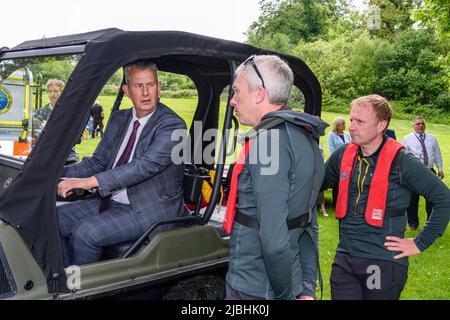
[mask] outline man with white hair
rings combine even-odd
[[[318,232],[315,202],[324,173],[323,159],[316,140],[322,135],[327,124],[317,117],[291,110],[287,105],[293,82],[293,74],[288,65],[277,56],[263,55],[250,57],[237,68],[233,87],[234,93],[231,103],[241,124],[254,127],[246,134],[244,147],[234,167],[224,226],[225,231],[230,234],[230,255],[229,269],[226,277],[227,287],[227,299],[314,299],[315,293],[318,255],[314,245],[318,238]]]
[[[46,84],[47,94],[49,99],[49,103],[34,111],[33,118],[33,138],[36,139],[38,138],[57,102],[65,86],[64,81],[57,79],[49,79]]]
[[[49,99],[49,103],[36,110],[33,110],[32,125],[32,137],[34,141],[33,144],[37,141],[51,114],[53,110],[56,106],[59,98],[66,84],[62,80],[56,79],[49,79],[46,84],[47,94]],[[70,152],[66,161],[66,164],[77,162],[79,159],[78,154],[75,149],[75,146],[73,146]],[[81,136],[77,143],[81,143]]]

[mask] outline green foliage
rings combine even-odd
[[[368,5],[379,8],[380,18],[380,23],[379,28],[371,29],[372,34],[380,37],[391,38],[395,34],[400,31],[406,30],[411,28],[414,22],[411,17],[411,10],[417,8],[421,0],[404,0],[400,1],[396,0],[370,0]]]
[[[179,90],[162,90],[161,93],[161,97],[166,98],[184,98],[197,97],[197,95],[198,93],[196,89],[183,89]]]
[[[355,94],[353,79],[347,76],[346,71],[350,66],[347,52],[350,51],[348,44],[349,43],[345,37],[341,37],[332,41],[328,42],[320,40],[310,43],[300,43],[293,49],[292,53],[304,60],[316,75],[321,83],[322,89],[325,96],[334,96],[349,97]]]
[[[288,54],[292,49],[292,44],[290,38],[286,34],[278,33],[270,35],[266,35],[262,34],[256,35],[253,30],[247,32],[248,38],[247,42],[258,47],[279,52]]]
[[[450,6],[450,0],[423,0],[423,5],[418,9],[412,12],[414,19],[431,34],[434,34],[443,46],[443,50],[432,63],[433,66],[439,68],[443,71],[443,80],[450,86]]]
[[[443,79],[443,72],[432,63],[438,58],[440,46],[432,37],[431,39],[425,30],[414,30],[412,29],[397,33],[393,41],[394,52],[391,59],[386,76],[380,77],[377,83],[376,90],[383,93],[389,99],[395,99],[400,100],[404,103],[409,103],[410,107],[405,110],[419,110],[421,106],[428,106],[434,109],[449,110],[448,103],[448,90],[447,85]],[[440,96],[438,104],[436,98]],[[430,109],[430,114],[434,113]]]
[[[412,12],[414,19],[419,22],[423,25],[429,28],[434,29],[438,32],[440,38],[448,37],[450,30],[450,0],[423,0],[423,5],[418,9]]]
[[[282,38],[282,51],[296,44],[300,41],[310,41],[320,38],[325,38],[330,30],[334,28],[339,20],[343,18],[348,12],[348,2],[344,0],[339,1],[335,0],[280,0],[276,1],[270,0],[260,0],[260,6],[261,14],[257,21],[253,22],[249,28],[247,34],[249,43],[261,47],[274,49],[275,46],[274,39]]]
[[[371,36],[367,31],[346,33],[329,40],[319,40],[309,43],[299,42],[290,53],[299,57],[306,62],[319,79],[323,93],[323,110],[341,112],[349,109],[349,103],[358,96],[374,93],[379,93],[391,101],[398,100],[399,114],[414,113],[420,112],[431,119],[442,119],[438,114],[450,110],[449,94],[446,82],[442,79],[444,72],[438,67],[434,63],[442,49],[441,44],[427,35],[426,31],[410,29],[397,33],[392,40]]]
[[[393,44],[395,48],[395,52],[391,63],[391,67],[395,67],[399,68],[403,67],[408,69],[416,66],[419,55],[423,49],[428,48],[434,51],[433,46],[436,44],[426,31],[422,30],[417,30],[409,29],[411,30],[404,31],[397,33],[393,40]]]
[[[422,115],[425,119],[439,123],[447,124],[450,123],[450,112],[444,110],[435,106],[437,105],[435,104],[416,105],[408,99],[400,99],[398,100],[393,100],[390,102],[394,110],[394,117],[398,119],[406,119],[410,120],[416,115]],[[440,98],[441,99],[446,99],[447,107],[449,100],[449,96]]]
[[[117,95],[119,88],[120,84],[108,83],[102,88],[101,95],[113,96]]]
[[[386,69],[386,65],[391,59],[393,52],[393,48],[388,41],[381,39],[372,39],[366,31],[359,34],[346,34],[329,41],[320,40],[310,43],[300,43],[293,49],[292,53],[304,60],[316,75],[320,81],[324,95],[324,105],[327,110],[336,110],[332,104],[337,103],[342,109],[342,100],[346,100],[347,104],[358,95],[364,95],[373,92],[377,78],[387,73]]]
[[[41,59],[30,59],[30,62],[26,64],[30,69],[35,77],[40,73],[43,79],[44,88],[45,90],[45,83],[50,79],[60,79],[66,83],[74,69],[78,61],[79,57],[75,56],[65,56],[61,57],[44,57]]]
[[[449,0],[432,1],[428,0],[371,0],[366,3],[379,11],[379,25],[372,30],[364,23],[358,25],[357,21],[368,21],[370,10],[362,15],[349,11],[348,3],[344,1],[261,0],[261,16],[251,26],[248,31],[248,42],[261,47],[298,56],[305,61],[319,79],[323,93],[323,110],[340,111],[348,110],[350,101],[359,96],[375,93],[385,96],[397,106],[399,115],[419,112],[434,120],[447,119],[438,113],[450,111],[449,86],[450,80],[449,53],[450,43],[448,35],[450,21]],[[417,20],[427,29],[418,29],[412,26]],[[439,30],[439,37],[432,37],[434,30]]]
[[[117,95],[118,90],[121,84],[122,84],[123,76],[123,72],[122,68],[120,68],[114,73],[104,86],[100,94],[103,95],[109,95],[113,96]]]
[[[178,98],[185,97],[191,97],[197,94],[193,81],[189,78],[187,76],[164,72],[159,71],[158,74],[158,79],[162,86],[162,93],[169,97],[174,97]],[[117,93],[121,84],[122,84],[123,74],[122,69],[118,69],[108,81],[101,91],[101,95],[110,95],[115,96]],[[181,91],[177,93],[176,91]]]
[[[162,91],[167,90],[172,91],[190,89],[195,89],[195,86],[192,80],[186,76],[165,72],[159,72],[158,75],[159,80],[162,86]]]

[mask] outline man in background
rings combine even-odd
[[[406,148],[406,152],[410,153],[420,160],[424,166],[431,170],[435,175],[436,173],[434,167],[436,166],[438,170],[437,176],[442,180],[444,177],[442,156],[440,150],[437,140],[434,135],[425,132],[426,127],[424,118],[418,115],[413,121],[413,132],[403,138],[402,143]],[[420,195],[414,192],[411,197],[411,201],[407,211],[408,218],[408,222],[410,230],[415,230],[419,227],[418,207]],[[431,212],[431,203],[427,201],[426,204],[427,220],[429,219]]]
[[[100,137],[103,137],[103,125],[104,113],[103,108],[100,104],[99,101],[96,100],[90,111],[93,121],[92,134],[91,132],[92,138],[96,137],[98,132],[100,135]]]

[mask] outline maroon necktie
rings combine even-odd
[[[419,137],[419,141],[421,144],[423,151],[423,162],[425,166],[428,166],[428,155],[424,140],[425,138],[425,137],[422,133]]]
[[[133,125],[133,130],[130,136],[126,146],[118,161],[115,166],[116,167],[120,166],[124,164],[128,163],[129,160],[132,153],[133,147],[135,143],[137,131],[140,124],[138,120],[136,120]],[[103,197],[101,199],[99,210],[100,213],[107,210],[109,206],[109,205],[112,195],[107,195],[109,196]]]

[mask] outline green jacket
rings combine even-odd
[[[51,104],[47,104],[38,109],[33,111],[32,124],[32,135],[33,139],[37,140],[40,136],[40,135],[48,120],[53,110],[50,105]],[[73,146],[67,158],[66,163],[78,162],[79,158],[78,154],[75,149],[75,146]],[[81,135],[77,143],[77,144],[81,143]]]
[[[312,226],[317,242],[318,232],[315,201],[324,175],[323,159],[317,144],[302,126],[306,125],[311,127],[313,136],[317,138],[324,134],[324,129],[328,125],[317,117],[291,110],[282,110],[266,114],[262,122],[272,117],[283,118],[284,122],[258,134],[251,147],[243,170],[238,179],[238,211],[257,220],[260,226],[259,231],[240,224],[235,221],[230,235],[230,257],[229,270],[226,277],[227,283],[234,289],[249,295],[266,299],[292,299],[301,294],[315,295],[316,273],[316,257],[313,243],[302,228],[288,230],[287,221],[308,211],[308,205],[314,178],[317,186],[313,195],[314,211]],[[263,155],[268,154],[272,159],[271,164]],[[318,172],[313,176],[314,161]]]
[[[406,210],[409,205],[412,192],[423,195],[434,206],[431,217],[415,240],[417,247],[422,251],[429,247],[445,231],[450,215],[450,192],[446,185],[441,181],[415,157],[405,152],[399,158],[395,158],[389,175],[388,182],[387,208],[404,209],[405,215],[392,218],[386,213],[382,228],[367,225],[363,214],[356,215],[349,212],[351,206],[357,202],[359,206],[366,207],[370,185],[381,147],[371,157],[365,157],[366,162],[357,160],[355,168],[350,176],[347,213],[344,219],[339,220],[339,242],[337,252],[344,252],[354,256],[371,259],[377,259],[388,260],[405,265],[409,264],[407,257],[396,261],[393,257],[399,253],[388,251],[384,245],[387,236],[393,236],[404,238],[407,221],[406,216]],[[347,145],[343,145],[332,154],[326,163],[325,177],[322,189],[326,189],[333,184],[338,184],[339,174],[342,157]],[[359,176],[359,182],[363,181],[362,191],[358,201],[358,191],[357,184]],[[370,164],[367,170],[367,162]],[[361,163],[361,175],[359,173]]]
[[[50,104],[45,104],[47,105],[42,106],[42,108],[35,110],[33,110],[32,125],[32,136],[34,139],[38,139],[52,111]]]

